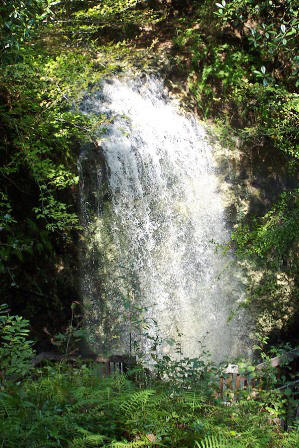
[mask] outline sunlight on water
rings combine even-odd
[[[230,318],[238,300],[243,297],[243,286],[240,273],[232,257],[216,250],[215,243],[225,243],[229,238],[224,217],[224,205],[221,197],[213,154],[204,127],[192,117],[180,113],[176,104],[170,100],[160,80],[152,77],[134,80],[115,80],[103,83],[102,89],[85,99],[82,109],[85,113],[104,113],[114,120],[106,126],[107,134],[98,141],[105,159],[109,196],[109,201],[98,198],[97,207],[88,200],[91,193],[96,197],[96,191],[103,189],[103,167],[97,157],[91,160],[89,151],[83,151],[80,158],[82,218],[86,231],[87,244],[82,265],[81,288],[84,300],[92,305],[88,325],[93,345],[101,351],[128,351],[128,337],[132,311],[126,312],[132,305],[150,308],[144,313],[157,321],[163,337],[175,337],[177,332],[181,333],[183,355],[196,356],[199,351],[199,342],[204,339],[208,349],[217,361],[249,352],[245,341],[246,327],[244,316],[239,312]],[[87,175],[90,165],[96,174]]]

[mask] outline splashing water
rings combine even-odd
[[[163,338],[175,338],[179,332],[183,355],[196,356],[199,351],[199,341],[204,340],[215,361],[230,359],[248,351],[248,345],[245,341],[246,321],[241,312],[232,313],[243,294],[241,275],[232,257],[217,250],[215,243],[225,243],[229,238],[224,217],[225,210],[219,189],[216,166],[205,129],[195,118],[180,113],[174,101],[170,100],[161,81],[152,76],[145,79],[105,81],[99,91],[87,97],[82,106],[83,112],[105,114],[110,117],[104,138],[99,138],[100,150],[84,149],[80,157],[82,218],[86,231],[86,239],[82,265],[81,290],[85,303],[90,304],[87,320],[91,343],[98,351],[111,352],[129,352],[129,337],[135,322],[149,316],[155,318]]]

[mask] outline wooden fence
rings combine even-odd
[[[237,397],[239,391],[246,389],[253,390],[252,394],[255,394],[254,389],[258,389],[263,380],[264,374],[268,366],[276,369],[276,373],[278,378],[284,374],[287,378],[292,372],[295,377],[299,370],[299,349],[296,349],[263,363],[259,364],[255,367],[253,372],[241,372],[238,365],[228,365],[228,367],[223,370],[223,374],[219,380],[219,393],[222,398],[230,395],[234,398]],[[296,390],[299,385],[299,378],[291,381],[287,384],[279,388],[281,391],[289,386],[294,388]]]
[[[136,357],[131,356],[127,355],[115,355],[107,358],[97,357],[95,360],[97,364],[97,373],[101,376],[107,376],[111,375],[115,373],[126,373],[130,369],[136,365]]]
[[[42,352],[33,359],[32,363],[34,367],[36,367],[42,364],[46,361],[60,361],[75,362],[79,360],[92,361],[96,363],[103,375],[110,375],[116,372],[124,373],[134,366],[136,363],[136,358],[128,355],[117,355],[106,357],[98,356],[94,354],[85,356],[73,354],[68,355],[64,354],[60,354],[52,352]]]

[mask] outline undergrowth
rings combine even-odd
[[[0,409],[0,447],[5,448],[37,448],[52,447],[79,448],[90,447],[127,448],[159,446],[175,448],[197,447],[202,448],[293,448],[298,441],[298,427],[295,416],[296,410],[293,367],[289,370],[285,367],[286,376],[279,379],[266,354],[261,353],[264,364],[263,369],[244,363],[239,363],[240,374],[247,377],[248,385],[245,389],[233,391],[230,387],[222,388],[219,377],[225,378],[227,374],[223,368],[214,366],[206,354],[193,359],[167,356],[155,351],[151,371],[147,367],[146,357],[141,357],[124,373],[117,370],[110,376],[104,375],[104,365],[72,358],[73,366],[64,361],[57,364],[33,368],[35,358],[31,347],[32,343],[29,339],[28,323],[19,316],[11,316],[7,307],[2,307],[0,315]],[[282,418],[289,432],[284,431],[281,424]],[[68,341],[65,354],[68,354],[70,336],[66,335]],[[289,358],[285,352],[286,366]]]
[[[141,388],[124,374],[117,374],[109,378],[100,377],[93,366],[82,365],[74,368],[61,364],[55,367],[48,366],[36,371],[33,378],[28,379],[21,384],[9,384],[0,394],[0,446],[4,448],[27,448],[56,447],[81,448],[85,447],[128,448],[158,446],[184,448],[184,447],[217,448],[231,447],[238,448],[261,448],[265,447],[294,448],[298,440],[298,432],[285,433],[275,424],[270,424],[269,415],[260,402],[244,400],[227,406],[213,397],[208,397],[197,391],[168,388],[167,383],[153,383],[150,389]]]

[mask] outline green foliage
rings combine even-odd
[[[278,448],[292,448],[292,444],[298,437],[298,433],[284,434],[275,427],[269,426],[268,419],[283,415],[285,401],[273,388],[278,382],[274,370],[269,367],[266,373],[253,366],[244,365],[244,374],[259,382],[255,392],[255,401],[250,400],[254,389],[250,388],[236,401],[232,399],[230,408],[199,386],[203,376],[195,371],[196,381],[181,388],[173,388],[174,378],[169,377],[162,381],[152,374],[150,382],[154,388],[149,389],[131,381],[124,374],[116,372],[110,377],[102,377],[95,365],[88,366],[79,362],[71,368],[62,362],[56,367],[49,366],[35,371],[31,377],[21,382],[3,382],[0,392],[0,443],[7,448],[18,446],[22,448],[43,446],[80,448],[85,447],[138,447],[161,446],[175,448],[187,447],[212,448],[225,448],[229,445],[233,447],[267,448],[274,445]],[[1,366],[7,366],[6,357],[14,360],[9,369],[1,371],[2,375],[13,375],[15,381],[31,371],[25,362],[32,359],[31,343],[28,339],[28,323],[17,316],[9,316],[6,308],[1,306],[0,323],[0,334],[3,344],[0,353]],[[181,371],[177,370],[177,385],[181,383]],[[215,383],[218,378],[212,375],[210,379]]]
[[[253,0],[235,0],[216,4],[217,9],[215,13],[225,26],[229,26],[232,29],[239,30],[247,40],[252,49],[258,51],[262,60],[270,67],[271,73],[267,75],[267,70],[264,64],[260,69],[253,71],[265,86],[275,81],[274,63],[276,58],[282,64],[284,72],[280,75],[284,78],[289,77],[288,82],[292,80],[298,85],[296,78],[298,71],[298,55],[296,55],[296,41],[299,29],[298,11],[294,0],[288,0],[282,5],[275,1],[266,1],[260,2]]]
[[[19,379],[28,374],[32,368],[32,360],[34,353],[33,348],[32,350],[33,341],[28,339],[29,331],[29,322],[20,316],[13,316],[9,314],[8,306],[0,304],[0,385],[8,380],[12,377],[19,378]]]
[[[125,316],[126,321],[129,321],[130,327],[132,346],[129,354],[136,356],[145,366],[149,362],[153,367],[153,375],[163,381],[167,381],[168,387],[176,391],[180,389],[185,390],[193,389],[202,390],[208,395],[212,393],[211,384],[211,380],[217,369],[210,358],[210,354],[206,349],[204,343],[199,341],[200,353],[196,358],[183,357],[180,339],[182,335],[177,331],[177,339],[169,338],[163,339],[160,335],[158,324],[154,319],[144,318],[148,309],[139,306],[135,308],[130,305],[128,301],[124,302],[131,307],[129,317]],[[139,381],[142,386],[149,384],[150,380],[147,376],[142,375],[143,371],[137,369],[135,379],[135,381]],[[164,353],[176,353],[174,355]],[[146,352],[143,351],[146,346]]]
[[[278,150],[285,152],[289,159],[290,167],[295,168],[299,156],[298,145],[298,116],[299,106],[298,95],[294,93],[289,93],[285,88],[276,86],[269,86],[265,87],[260,85],[255,84],[243,86],[235,90],[236,98],[236,102],[240,108],[243,103],[245,106],[242,112],[245,123],[248,116],[255,117],[250,126],[246,126],[240,131],[240,135],[246,144],[250,144],[267,139]],[[245,97],[248,102],[245,105]]]
[[[125,415],[132,417],[134,415],[138,412],[143,412],[148,402],[155,393],[153,390],[141,390],[143,391],[138,391],[131,395],[130,399],[121,405],[121,408]]]
[[[241,256],[251,257],[259,263],[266,263],[277,269],[283,269],[284,264],[288,263],[288,271],[290,274],[295,272],[295,259],[290,252],[294,249],[299,236],[297,223],[299,218],[298,199],[298,190],[282,194],[280,199],[271,210],[266,213],[262,218],[253,220],[251,225],[247,224],[241,225],[233,232],[232,238],[236,243],[237,253]]]
[[[296,41],[298,37],[299,29],[298,11],[293,0],[288,1],[281,5],[274,1],[257,2],[253,0],[238,0],[216,5],[219,9],[217,14],[230,31],[239,32],[243,41],[249,44],[249,54],[254,55],[252,70],[253,77],[252,81],[261,81],[264,88],[246,83],[240,88],[233,91],[233,98],[241,107],[246,104],[246,99],[252,98],[249,107],[245,107],[244,120],[248,122],[248,116],[254,116],[255,120],[252,124],[255,128],[253,134],[251,131],[251,142],[253,136],[257,137],[266,136],[270,138],[276,148],[285,151],[292,157],[298,158],[298,107],[299,101],[294,89],[298,86],[298,56],[296,52]],[[250,107],[253,101],[254,107]]]
[[[49,0],[2,0],[0,7],[0,60],[13,50],[19,50],[21,44],[25,42],[32,34],[40,24],[51,12],[50,7],[53,2]]]
[[[62,334],[62,332],[55,335],[52,339],[52,343],[58,348],[60,352],[66,355],[72,354],[78,352],[79,345],[87,336],[87,332],[85,328],[83,328],[83,320],[82,315],[83,315],[80,304],[79,302],[73,302],[71,305],[71,319],[68,326],[66,328]]]
[[[81,10],[75,13],[75,17],[80,18],[84,17],[85,18],[96,19],[100,26],[105,26],[109,25],[114,27],[127,27],[129,24],[142,25],[151,21],[155,22],[160,19],[154,15],[153,11],[147,10],[141,12],[138,6],[142,5],[143,1],[141,0],[104,0],[99,4],[85,11]]]
[[[49,309],[53,307],[61,313],[62,292],[57,290],[57,267],[70,250],[74,251],[73,242],[77,239],[80,228],[78,217],[75,211],[77,205],[78,179],[77,159],[80,145],[101,138],[98,127],[107,117],[82,114],[78,107],[87,91],[93,89],[102,77],[109,75],[121,66],[126,66],[134,45],[128,45],[127,38],[131,32],[135,33],[148,23],[159,19],[149,7],[140,1],[106,2],[86,5],[85,1],[52,2],[44,0],[2,1],[0,25],[1,49],[0,96],[0,175],[1,179],[0,200],[0,271],[4,276],[4,300],[11,305],[26,309],[27,316],[40,309],[37,303]],[[106,34],[113,33],[119,29],[120,35],[116,43]],[[73,299],[69,291],[69,302]],[[140,59],[144,54],[138,53]]]
[[[296,278],[298,271],[298,259],[296,251],[298,239],[298,190],[281,194],[280,200],[261,218],[252,219],[248,222],[239,225],[232,234],[232,239],[235,246],[235,251],[239,258],[244,261],[250,280],[248,287],[248,297],[246,301],[252,311],[253,315],[257,317],[260,330],[267,332],[274,329],[287,328],[296,314],[297,306],[298,288],[296,284]]]
[[[191,64],[189,71],[189,88],[197,101],[199,109],[205,117],[222,117],[238,128],[245,145],[270,144],[288,154],[290,162],[298,157],[298,96],[296,92],[296,85],[298,77],[298,56],[296,52],[296,42],[298,35],[298,13],[293,0],[282,3],[272,2],[258,2],[254,0],[233,0],[216,3],[211,15],[210,2],[205,2],[194,11],[193,20],[178,28],[177,36],[174,40],[178,50],[178,58],[182,57],[179,52],[187,53]]]
[[[75,231],[80,230],[79,220],[75,210],[78,187],[77,158],[80,145],[95,138],[95,131],[103,118],[84,115],[78,111],[78,105],[89,83],[96,83],[103,73],[94,69],[95,60],[80,53],[67,51],[61,56],[48,52],[43,47],[28,46],[19,48],[17,61],[13,65],[3,60],[0,78],[0,130],[1,134],[0,153],[0,175],[1,179],[0,198],[0,271],[4,275],[3,300],[16,307],[24,303],[24,295],[27,299],[27,317],[31,313],[40,297],[43,301],[44,313],[56,302],[55,307],[59,304],[54,277],[51,287],[48,277],[55,275],[57,255],[69,250]]]
[[[201,443],[196,442],[196,446],[200,448],[228,448],[229,446],[228,442],[225,441],[221,438],[219,438],[215,436],[206,436],[205,439],[200,442]]]
[[[243,51],[238,51],[228,44],[223,44],[218,46],[213,46],[213,48],[206,48],[205,51],[196,51],[193,57],[193,63],[195,67],[201,64],[201,69],[200,74],[196,82],[192,81],[189,84],[191,90],[198,102],[198,106],[207,117],[213,109],[218,108],[218,104],[222,99],[220,95],[231,95],[233,90],[242,84],[243,80],[248,78],[248,64],[250,60],[250,56]],[[219,92],[221,89],[221,94]]]
[[[35,372],[35,379],[24,382],[22,386],[10,386],[9,392],[0,393],[0,441],[6,448],[31,446],[68,447],[77,448],[94,446],[107,448],[164,446],[173,448],[214,447],[220,448],[230,446],[237,448],[268,448],[272,446],[279,448],[293,448],[297,444],[298,432],[283,433],[277,426],[268,424],[269,413],[265,408],[265,403],[245,399],[227,406],[210,397],[204,396],[195,391],[174,391],[168,388],[167,383],[156,383],[156,389],[139,389],[123,375],[116,375],[109,378],[99,377],[92,366],[81,365],[71,369],[62,363],[58,367],[46,367]]]
[[[59,2],[55,11],[57,16],[63,20],[63,33],[73,40],[84,45],[88,42],[93,47],[99,43],[105,41],[120,41],[138,36],[144,27],[158,23],[162,19],[161,15],[151,9],[147,3],[142,0],[104,0],[87,7],[81,3],[74,1],[67,4],[63,2]],[[55,22],[49,29],[56,29]]]

